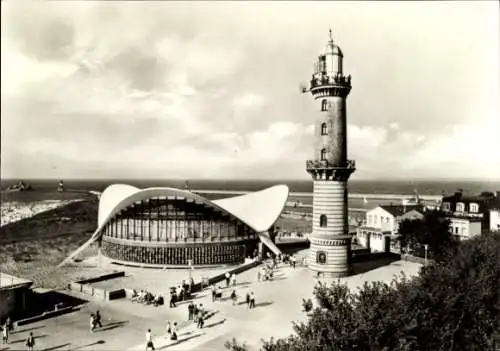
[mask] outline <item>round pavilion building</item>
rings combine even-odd
[[[89,241],[77,250],[62,263],[69,261],[94,242],[98,242],[102,254],[114,262],[131,265],[172,266],[200,266],[244,263],[245,257],[253,255],[260,240],[274,251],[278,250],[270,240],[268,232],[281,214],[287,199],[289,191],[287,186],[279,185],[249,194],[212,201],[189,191],[172,188],[154,188],[140,189],[127,185],[110,185],[100,196],[98,214],[98,227]]]

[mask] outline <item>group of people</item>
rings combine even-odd
[[[235,273],[231,274],[228,272],[226,272],[225,275],[226,288],[230,286],[230,284],[234,286],[236,285],[236,275]]]
[[[146,290],[141,290],[138,292],[134,289],[133,288],[131,299],[132,302],[136,302],[140,303],[147,304],[147,305],[152,304],[155,306],[159,306],[164,304],[164,300],[162,295],[160,294],[154,295],[148,291]]]
[[[8,315],[5,322],[1,327],[0,325],[0,328],[2,332],[2,343],[4,344],[8,344],[9,342],[9,338],[10,332],[14,330],[14,325],[12,321]],[[30,332],[28,337],[25,342],[28,351],[32,351],[35,345],[35,339],[32,332]]]
[[[268,265],[263,266],[262,269],[257,272],[257,280],[260,281],[268,281],[273,280],[274,276],[274,268],[273,266],[268,264]]]
[[[172,307],[176,307],[176,303],[180,301],[184,301],[190,298],[191,298],[191,296],[194,284],[194,281],[191,277],[191,281],[189,285],[183,280],[181,284],[176,287],[171,287],[170,296],[170,301],[169,305],[172,309]]]

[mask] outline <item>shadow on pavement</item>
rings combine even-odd
[[[27,332],[43,328],[45,328],[45,327],[43,324],[42,326],[38,326],[29,328],[16,330],[12,332],[11,333],[11,334],[15,334],[25,332]]]
[[[221,320],[221,321],[210,324],[205,325],[203,328],[204,329],[215,327],[215,326],[223,324],[226,320],[227,319],[225,319]]]
[[[25,338],[21,339],[19,339],[14,341],[10,341],[9,344],[15,344],[23,342],[27,339]],[[43,334],[43,335],[34,336],[35,340],[43,338],[48,336],[47,334]]]
[[[71,351],[75,351],[84,348],[96,345],[104,344],[105,342],[104,340],[100,340],[89,344],[79,346],[75,346],[77,347],[71,349]]]
[[[119,321],[117,322],[113,322],[109,323],[98,329],[95,331],[104,331],[111,330],[116,328],[121,327],[128,323],[128,321]]]
[[[70,345],[72,343],[66,343],[64,344],[59,345],[52,347],[43,349],[40,351],[47,351],[56,350],[62,348],[63,348]]]
[[[158,350],[165,349],[169,347],[174,346],[187,341],[194,338],[204,335],[206,333],[201,333],[182,339],[180,339],[175,342],[164,346],[159,348],[156,349]]]
[[[399,260],[399,258],[390,256],[388,257],[376,258],[376,259],[358,262],[353,262],[352,266],[353,268],[353,275],[355,275],[365,273],[369,271],[374,270],[383,266],[386,266],[394,262]]]
[[[260,307],[262,307],[270,305],[274,303],[275,302],[259,302],[261,303],[256,303],[255,306],[255,308]]]

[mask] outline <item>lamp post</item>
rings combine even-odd
[[[427,256],[428,248],[428,244],[424,244],[425,256],[425,265],[427,265]]]
[[[189,280],[191,283],[191,276],[192,278],[191,272],[193,268],[193,261],[192,259],[188,259],[188,263],[189,269],[188,267],[189,275]]]

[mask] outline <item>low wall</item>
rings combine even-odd
[[[109,273],[94,277],[82,280],[77,281],[77,283],[86,284],[87,284],[104,281],[118,277],[124,277],[126,272],[122,271],[118,271],[116,272]]]
[[[21,326],[27,324],[32,323],[50,318],[68,313],[79,310],[80,308],[81,307],[76,307],[71,306],[63,308],[62,308],[48,312],[44,312],[43,314],[33,317],[19,320],[15,322],[16,327],[17,326]]]
[[[121,271],[102,275],[95,277],[87,279],[81,280],[68,284],[67,288],[72,291],[84,294],[85,295],[92,296],[97,299],[107,301],[124,297],[127,295],[124,289],[109,290],[105,289],[97,288],[90,285],[90,284],[107,280],[119,277],[125,277],[125,271]]]

